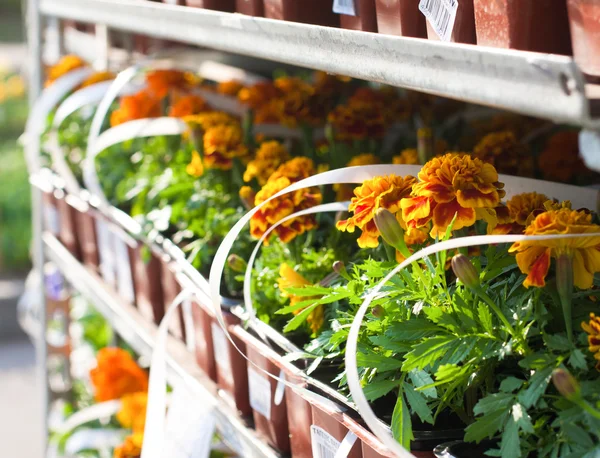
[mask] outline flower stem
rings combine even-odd
[[[573,285],[574,281],[573,274],[573,260],[572,256],[566,253],[564,253],[558,256],[556,266],[557,272],[556,279],[558,292],[560,300],[568,338],[573,343],[572,306]]]

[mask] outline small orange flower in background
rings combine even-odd
[[[278,286],[282,296],[290,299],[290,305],[293,306],[301,302],[312,299],[318,299],[315,297],[297,296],[286,291],[290,288],[296,288],[312,284],[310,282],[286,263],[280,265],[279,273]],[[313,333],[317,333],[322,326],[324,321],[324,310],[322,305],[319,305],[310,313],[306,320]],[[293,312],[294,315],[298,315],[302,310],[302,308]]]
[[[380,164],[379,158],[373,154],[365,153],[354,157],[347,163],[347,167],[362,166],[369,165],[373,165]],[[353,189],[352,185],[339,183],[333,185],[333,189],[336,193],[336,200],[339,202],[350,200],[354,195]]]
[[[399,155],[393,157],[392,160],[393,164],[402,165],[418,165],[419,163],[418,153],[417,149],[413,148],[407,148],[402,151]]]
[[[256,193],[252,187],[248,186],[242,186],[239,191],[239,195],[242,202],[247,209],[253,209],[255,200]]]
[[[581,323],[581,327],[588,335],[589,351],[594,354],[594,358],[598,361],[595,367],[600,372],[600,316],[596,316],[594,313],[590,313],[590,319],[588,323],[584,322]]]
[[[253,160],[249,162],[243,177],[244,181],[248,182],[255,178],[262,187],[269,178],[281,164],[289,159],[289,154],[286,148],[278,141],[268,141],[261,144]]]
[[[78,88],[83,88],[102,82],[112,80],[115,78],[115,73],[108,71],[103,71],[101,72],[97,72],[93,74],[82,83]]]
[[[507,202],[506,206],[502,205],[495,208],[498,223],[491,233],[496,234],[522,234],[529,223],[539,214],[548,210],[547,206],[552,202],[546,195],[533,192],[528,193],[522,193],[514,196]]]
[[[578,238],[570,238],[534,241],[515,242],[508,251],[516,254],[516,261],[522,273],[528,274],[523,284],[526,287],[532,286],[541,287],[545,286],[545,278],[549,270],[552,257],[557,258],[562,255],[567,255],[572,258],[574,285],[582,289],[588,289],[592,287],[594,273],[600,272],[600,236],[586,236]],[[525,228],[525,235],[587,234],[600,233],[600,226],[592,223],[590,214],[585,211],[574,211],[568,208],[563,208],[558,210],[551,210],[540,214]]]
[[[336,138],[342,141],[348,141],[363,140],[367,138],[383,138],[387,124],[379,105],[375,103],[360,100],[348,105],[338,105],[328,116],[328,121],[333,127],[335,132]]]
[[[138,119],[159,117],[161,114],[161,101],[145,89],[133,95],[121,97],[119,106],[116,110],[112,112],[110,120],[111,126],[115,126],[126,122]]]
[[[354,196],[348,210],[354,215],[346,220],[339,221],[336,225],[338,230],[345,231],[352,233],[357,228],[363,232],[357,241],[360,248],[373,248],[378,246],[380,234],[374,220],[375,214],[382,207],[394,214],[402,227],[407,228],[401,217],[400,206],[402,199],[409,196],[416,179],[411,176],[402,177],[393,175],[366,180],[362,185],[354,189]]]
[[[234,158],[242,158],[248,154],[248,149],[243,143],[243,134],[241,128],[236,125],[217,125],[206,130],[204,137],[204,163],[207,168],[214,168],[224,170],[228,170],[232,168]]]
[[[548,139],[545,149],[538,157],[538,166],[544,179],[552,181],[564,182],[568,183],[576,179],[578,175],[587,174],[590,172],[579,155],[579,149],[578,132],[574,131],[562,131],[555,134]]]
[[[487,220],[489,230],[493,229],[497,223],[494,208],[498,206],[502,197],[504,197],[503,184],[498,182],[498,174],[492,165],[462,153],[449,153],[443,156],[434,158],[424,165],[419,174],[420,182],[414,185],[411,197],[401,200],[402,216],[409,228],[420,228],[432,222],[431,237],[444,233],[456,215],[453,231],[471,226],[479,219]]]
[[[143,433],[145,425],[146,413],[148,397],[147,392],[139,392],[127,394],[121,398],[121,408],[116,415],[117,420],[123,428],[131,429],[135,433]]]
[[[141,451],[143,443],[143,433],[134,433],[133,435],[127,436],[122,444],[114,449],[113,458],[139,458],[141,455]]]
[[[511,175],[526,176],[532,176],[534,167],[533,159],[526,146],[519,142],[513,131],[501,131],[488,134],[480,140],[473,150],[473,156],[491,164],[496,168],[498,172]]]
[[[315,169],[314,162],[309,158],[300,156],[291,159],[280,165],[274,173],[269,178],[270,181],[283,177],[289,178],[291,182],[299,181],[315,174]]]
[[[47,78],[45,83],[45,87],[49,87],[59,78],[75,69],[88,66],[86,65],[88,64],[79,57],[75,55],[66,55],[59,60],[59,62],[52,66],[47,70]]]
[[[279,95],[279,92],[273,83],[274,82],[260,82],[246,88],[241,89],[238,94],[238,100],[242,103],[253,109],[256,109],[264,105],[269,101]]]
[[[169,116],[174,117],[182,118],[200,113],[209,110],[210,108],[202,97],[196,95],[190,94],[188,95],[179,95],[174,97],[173,103],[169,110]]]
[[[377,89],[366,87],[359,87],[348,100],[348,106],[360,106],[364,104],[373,105],[377,106],[377,108],[383,115],[386,124],[391,124],[398,121],[406,121],[410,115],[409,102],[400,97],[397,89],[389,86],[383,86]]]
[[[232,80],[230,81],[222,82],[217,85],[216,90],[218,93],[229,96],[236,97],[240,91],[244,88],[243,84],[238,81]]]
[[[97,353],[97,367],[90,371],[90,375],[92,383],[95,389],[95,397],[96,401],[101,402],[118,399],[127,394],[147,391],[148,387],[148,377],[147,372],[140,368],[127,351],[119,348],[104,348]]]
[[[204,168],[200,154],[196,151],[192,151],[192,157],[191,162],[186,166],[186,171],[190,176],[198,177],[202,176],[204,172]]]
[[[202,113],[196,114],[183,117],[184,122],[185,122],[193,128],[197,128],[198,127],[204,130],[221,125],[235,125],[239,126],[239,121],[235,117],[223,112],[204,112]]]
[[[149,90],[157,97],[161,99],[168,95],[173,90],[187,91],[199,85],[200,81],[198,77],[192,73],[179,70],[161,70],[152,71],[146,74],[146,81],[149,87]]]

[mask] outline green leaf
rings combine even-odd
[[[484,439],[493,437],[496,433],[504,428],[504,424],[509,413],[508,410],[498,410],[475,419],[477,420],[466,428],[464,440],[468,442],[479,442]]]
[[[399,381],[393,380],[379,380],[381,381],[371,382],[366,384],[363,388],[364,393],[368,401],[373,401],[389,393],[393,389],[398,386]]]
[[[283,330],[284,333],[290,332],[296,329],[303,323],[304,323],[310,314],[319,304],[314,304],[309,306],[297,315],[292,318],[286,325]]]
[[[291,287],[284,289],[287,293],[302,297],[309,296],[320,296],[332,293],[332,290],[329,288],[313,285],[306,285],[308,286],[296,287]]]
[[[484,331],[493,334],[494,332],[492,317],[491,313],[488,306],[480,302],[478,305],[478,317],[481,325]]]
[[[408,402],[413,412],[417,414],[421,420],[421,421],[433,424],[434,420],[430,409],[424,397],[421,393],[416,391],[410,384],[404,382],[403,385],[405,395]]]
[[[389,357],[384,356],[380,354],[372,352],[365,353],[361,352],[357,352],[357,364],[359,367],[374,368],[380,371],[387,371],[399,369],[402,365],[402,361]]]
[[[530,379],[528,387],[524,391],[520,393],[519,398],[520,402],[527,408],[532,407],[544,393],[549,383],[553,367],[546,367],[546,368],[536,371],[532,378]]]
[[[409,376],[414,386],[424,395],[430,398],[435,399],[437,398],[437,391],[434,387],[430,386],[434,383],[432,377],[426,372],[422,370],[414,370],[409,373]],[[426,386],[428,387],[423,389],[419,389]]]
[[[529,415],[520,403],[515,403],[512,408],[512,418],[516,423],[519,429],[529,434],[534,434],[535,432]]]
[[[510,418],[507,423],[502,435],[501,446],[501,458],[521,458],[521,453],[519,435],[519,429],[517,424],[512,417]]]
[[[414,350],[407,354],[404,364],[402,366],[403,371],[408,372],[414,369],[422,369],[435,362],[440,358],[455,349],[460,342],[453,336],[438,336],[436,337],[428,338],[415,346]]]
[[[566,423],[562,425],[562,429],[572,442],[588,449],[594,447],[594,442],[588,433],[582,428],[575,424],[571,423]]]
[[[588,366],[585,355],[581,350],[575,349],[571,354],[569,358],[568,363],[574,368],[584,370],[588,368]]]
[[[393,436],[405,449],[410,449],[410,444],[413,438],[412,425],[409,411],[404,399],[402,392],[401,392],[398,397],[392,416],[392,420],[391,427]]]
[[[500,387],[500,391],[507,393],[511,393],[518,389],[522,386],[525,381],[521,379],[515,377],[509,376],[501,382]]]
[[[569,349],[572,346],[569,340],[565,336],[558,334],[548,334],[544,336],[544,341],[549,348],[553,350],[562,351]]]
[[[511,406],[512,400],[515,397],[511,394],[503,393],[495,393],[489,395],[482,399],[478,401],[473,410],[475,415],[486,414],[496,411],[508,412]]]
[[[442,382],[446,383],[451,381],[454,379],[463,375],[465,371],[470,368],[467,366],[460,366],[453,364],[441,364],[435,374],[436,382]]]
[[[386,335],[395,340],[404,341],[415,341],[438,333],[442,330],[436,325],[427,320],[421,319],[413,319],[395,323],[386,331]]]

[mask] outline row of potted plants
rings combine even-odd
[[[385,448],[360,424],[355,405],[348,399],[343,359],[346,338],[358,305],[389,268],[421,248],[442,239],[478,233],[523,233],[547,230],[549,217],[553,233],[596,231],[590,213],[574,211],[541,194],[520,195],[508,188],[511,199],[503,203],[504,191],[496,170],[531,176],[558,171],[550,164],[560,159],[565,178],[582,180],[581,163],[561,146],[571,134],[566,130],[532,141],[525,132],[544,131],[536,122],[501,118],[466,123],[447,116],[458,108],[454,103],[364,87],[320,74],[312,83],[288,77],[248,88],[231,83],[201,90],[235,96],[253,108],[242,120],[210,108],[199,96],[181,94],[198,88],[198,83],[184,72],[153,72],[146,77],[150,91],[160,92],[157,104],[148,93],[122,99],[109,118],[116,125],[135,117],[159,116],[164,107],[172,113],[179,103],[201,113],[186,119],[192,126],[188,135],[132,140],[107,150],[96,159],[104,192],[113,204],[137,217],[144,228],[159,229],[172,243],[161,249],[156,236],[149,252],[130,241],[129,256],[136,304],[158,322],[170,300],[164,294],[165,284],[178,285],[174,279],[160,281],[183,261],[176,245],[187,246],[191,261],[206,277],[219,242],[248,208],[259,206],[250,220],[250,231],[237,240],[221,288],[221,295],[239,296],[252,238],[260,238],[283,218],[326,201],[351,199],[349,216],[341,219],[327,214],[307,214],[276,227],[256,259],[251,278],[251,296],[258,321],[233,307],[225,314],[233,340],[250,357],[251,365],[227,339],[208,303],[194,309],[197,357],[208,375],[215,378],[243,414],[253,413],[255,426],[273,446],[294,456],[310,456],[307,442],[318,448],[324,431],[340,443],[350,430],[360,437],[352,449],[357,456],[386,456]],[[453,253],[442,253],[434,260],[415,265],[385,287],[387,296],[374,302],[360,337],[359,365],[363,384],[381,419],[389,424],[397,441],[414,449],[461,437],[474,442],[490,436],[488,450],[499,448],[504,457],[543,447],[549,455],[594,444],[594,355],[595,317],[579,330],[577,321],[594,309],[589,275],[595,271],[593,254],[598,240],[590,236],[586,244],[549,246],[515,244],[516,261],[502,244],[471,253],[473,265],[455,257],[454,274],[446,267]],[[278,191],[314,175],[319,168],[384,163],[426,164],[417,177],[388,175],[389,167],[357,188],[339,183],[334,189],[312,186],[269,201]],[[550,257],[564,254],[575,263],[577,293],[571,295],[530,275],[550,268]],[[285,403],[276,402],[277,381],[266,378],[254,365],[311,387],[310,391],[285,387]],[[554,405],[567,369],[589,387]],[[563,430],[562,411],[578,408],[577,432]],[[472,154],[446,153],[444,142],[473,150]],[[263,123],[286,124],[269,135],[283,141],[266,137]],[[412,136],[411,118],[428,126]],[[501,405],[487,411],[485,404],[501,397]],[[585,444],[573,439],[574,433],[591,438]],[[281,356],[292,352],[297,357],[294,365]],[[410,133],[390,148],[403,128]],[[525,153],[529,147],[545,150],[536,156]],[[255,391],[269,389],[268,403]],[[451,132],[434,142],[431,133]],[[556,389],[548,382],[555,367]],[[184,338],[184,324],[175,332]],[[247,330],[240,326],[242,319],[250,323]],[[529,275],[524,283],[518,268]],[[318,423],[328,417],[330,425]]]

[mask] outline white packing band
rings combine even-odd
[[[94,72],[92,68],[85,67],[76,69],[66,74],[59,78],[50,86],[44,89],[41,94],[32,107],[25,128],[26,138],[25,151],[25,155],[30,175],[38,172],[40,168],[39,158],[39,154],[41,146],[41,136],[44,132],[48,116],[52,110],[62,99],[67,94],[80,84]]]
[[[119,400],[110,400],[112,401],[101,402],[85,408],[76,412],[72,415],[68,417],[66,421],[57,428],[56,428],[55,432],[61,434],[65,434],[80,426],[90,422],[106,418],[109,418],[118,413],[121,408],[122,402]]]
[[[334,458],[346,458],[349,454],[352,448],[356,442],[358,438],[352,431],[348,431],[335,454]]]
[[[195,88],[193,93],[203,98],[212,108],[229,113],[230,114],[241,118],[249,111],[247,107],[239,102],[235,97],[228,96],[212,91],[200,88]]]

